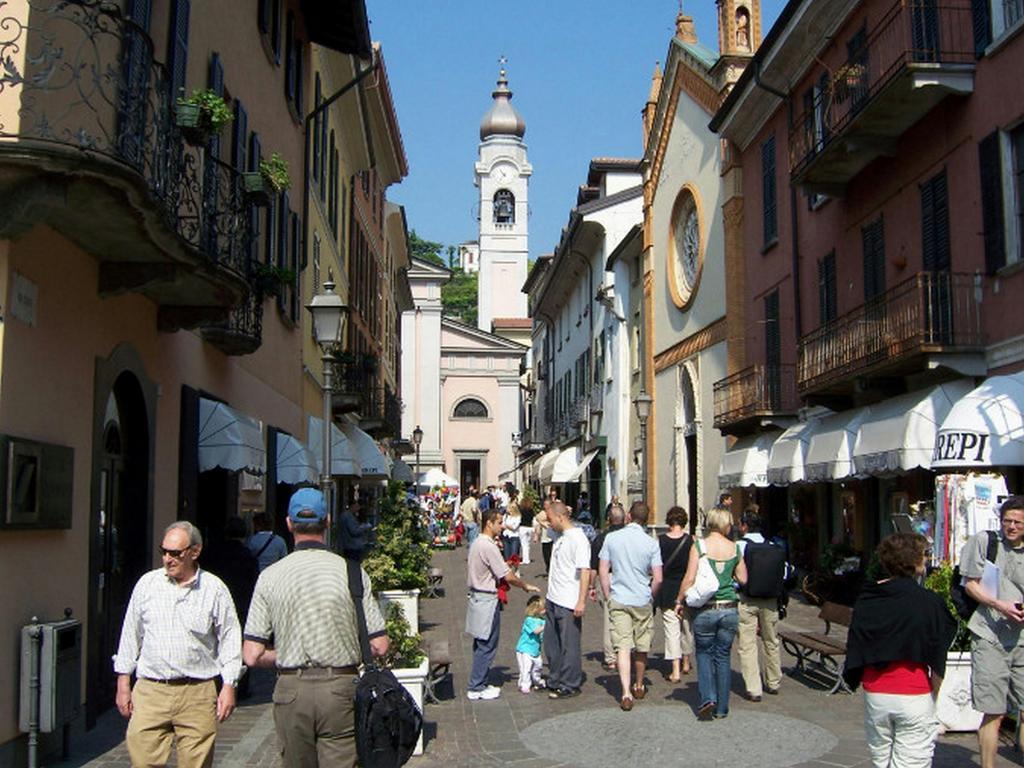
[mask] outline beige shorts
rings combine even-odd
[[[612,645],[616,650],[625,649],[634,649],[640,652],[649,652],[653,633],[653,612],[651,604],[640,606],[627,606],[612,600],[609,605],[610,630]]]
[[[972,637],[971,650],[972,668],[971,687],[974,709],[986,714],[1001,715],[1024,704],[1024,646],[1017,646],[1007,651],[999,644],[976,636]]]

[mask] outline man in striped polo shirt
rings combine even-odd
[[[349,589],[346,560],[327,549],[324,540],[330,521],[321,491],[306,487],[293,494],[289,504],[287,524],[295,539],[295,551],[262,572],[256,586],[245,627],[243,653],[246,664],[255,667],[277,667],[279,675],[273,696],[275,727],[285,766],[305,768],[318,766],[349,767],[356,763],[354,700],[357,670],[361,657],[357,619]],[[373,656],[383,656],[389,647],[384,622],[372,593],[367,573],[362,572],[364,592],[363,604]]]

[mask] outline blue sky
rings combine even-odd
[[[574,203],[578,186],[585,181],[589,160],[596,156],[640,157],[642,150],[641,110],[646,100],[655,61],[664,61],[678,9],[678,0],[524,0],[500,2],[473,0],[366,0],[372,38],[382,44],[410,169],[408,178],[389,189],[388,198],[405,206],[409,225],[422,237],[451,244],[476,238],[474,171],[480,119],[490,106],[500,55],[506,55],[513,102],[527,123],[526,142],[534,171],[530,184],[530,258],[554,249]],[[700,42],[717,50],[716,6],[713,0],[689,1],[684,7],[695,19]],[[767,0],[762,8],[765,35],[784,5],[783,0]]]

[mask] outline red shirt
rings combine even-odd
[[[926,665],[902,661],[888,663],[885,667],[868,666],[864,668],[862,683],[865,691],[875,693],[913,695],[931,693],[931,686]]]

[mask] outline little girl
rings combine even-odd
[[[545,622],[544,617],[545,611],[543,601],[539,595],[534,595],[529,598],[526,607],[526,616],[523,623],[520,637],[516,647],[516,654],[520,673],[518,682],[520,691],[525,694],[530,693],[532,687],[540,688],[542,684],[541,672],[542,668],[541,647]]]

